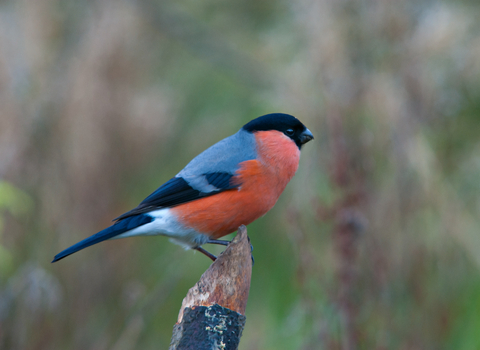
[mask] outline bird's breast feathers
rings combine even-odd
[[[275,178],[285,186],[295,174],[298,168],[300,156],[300,151],[296,144],[289,138],[279,131],[271,130],[273,131],[260,131],[255,134],[257,145],[257,158],[265,165],[267,169],[271,169]]]
[[[218,238],[235,231],[242,224],[247,225],[267,213],[274,205],[290,180],[294,175],[298,167],[300,152],[295,143],[278,131],[263,131],[255,133],[257,155],[257,159],[252,159],[241,162],[232,180],[232,182],[240,187],[180,205],[171,209],[173,213],[184,226],[193,228],[199,232],[209,232],[212,238]]]

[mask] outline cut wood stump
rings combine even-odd
[[[246,320],[244,316],[250,287],[252,268],[251,246],[247,234],[246,226],[241,225],[236,236],[223,252],[201,277],[199,281],[190,289],[183,301],[179,314],[177,322],[174,327],[172,339],[169,350],[213,350],[218,349],[233,350],[237,349]]]

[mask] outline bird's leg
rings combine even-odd
[[[230,244],[232,242],[225,240],[220,240],[210,239],[205,243],[208,244],[214,244],[228,246],[229,242]],[[201,252],[209,257],[214,261],[215,261],[216,257],[207,251],[202,248],[198,247],[200,248],[193,248]],[[251,252],[253,252],[253,246],[250,241],[250,239],[247,235],[248,239],[249,244],[250,242]],[[253,266],[255,262],[254,260],[253,253],[251,256],[252,262],[252,266]]]
[[[214,244],[228,246],[228,244],[231,242],[226,240],[220,240],[210,239],[205,243],[208,244]]]
[[[192,248],[200,252],[208,257],[213,261],[214,261],[218,258],[217,257],[204,249],[200,247],[195,247],[197,248]]]

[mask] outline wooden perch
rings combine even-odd
[[[169,350],[184,350],[188,349],[203,350],[219,349],[232,350],[237,349],[246,319],[244,315],[246,307],[250,286],[252,267],[251,246],[248,239],[246,227],[241,225],[236,236],[226,249],[207,270],[200,279],[189,291],[183,301],[176,325],[175,325]]]

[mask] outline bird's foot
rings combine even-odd
[[[248,240],[249,244],[250,242],[251,253],[254,253],[253,252],[254,249],[249,236],[247,236]],[[252,267],[254,266],[255,262],[253,254],[252,254],[251,255],[252,263]]]
[[[218,240],[214,239],[210,239],[205,243],[208,244],[215,244],[219,245],[228,246],[229,243],[231,243],[231,241],[225,240]]]
[[[227,240],[222,240],[210,239],[205,243],[208,244],[214,244],[226,246],[232,242]],[[201,252],[210,258],[214,261],[216,260],[216,256],[210,253],[204,249],[199,247],[197,248],[193,248]],[[253,252],[253,246],[250,241],[250,239],[248,236],[248,242],[250,243],[251,251],[252,252]],[[252,266],[253,266],[255,262],[253,255],[253,254],[251,256],[252,262]]]
[[[214,261],[218,258],[217,257],[206,250],[200,247],[195,247],[197,248],[192,248],[200,252],[208,257],[213,261]]]

